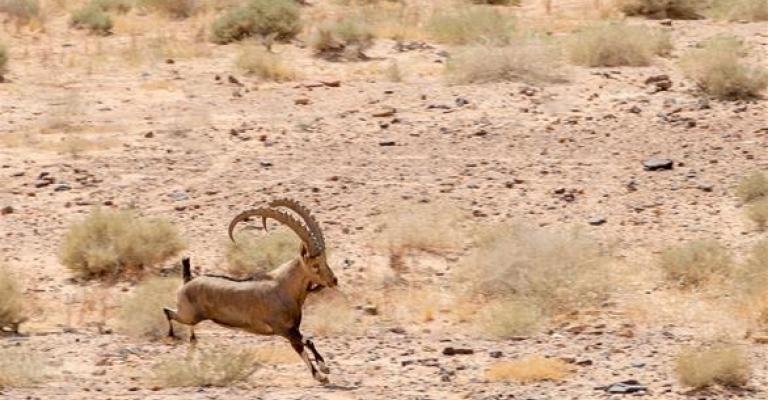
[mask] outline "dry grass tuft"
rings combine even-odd
[[[543,317],[542,312],[537,305],[528,303],[523,301],[509,300],[501,300],[493,303],[483,308],[481,316],[481,322],[485,332],[500,338],[508,338],[516,336],[523,336],[531,334],[537,331],[541,324]]]
[[[747,203],[764,197],[768,197],[768,176],[764,173],[760,171],[755,171],[741,179],[736,190],[737,196],[745,203]]]
[[[163,307],[173,306],[176,302],[176,292],[183,282],[178,278],[154,278],[140,284],[122,305],[118,322],[119,330],[131,336],[155,339],[160,339],[166,336],[168,331],[168,326]]]
[[[427,23],[426,29],[434,40],[442,43],[460,45],[479,43],[494,45],[502,45],[509,44],[513,37],[515,29],[515,21],[513,17],[504,14],[492,8],[477,7],[466,9],[461,9],[450,12],[439,12],[433,15]]]
[[[751,367],[748,357],[742,348],[736,345],[715,345],[717,346],[684,349],[676,356],[676,373],[681,384],[698,389],[702,389],[716,385],[720,385],[728,387],[742,387],[746,384],[751,374]]]
[[[322,292],[320,296],[314,296],[309,299],[310,303],[303,315],[305,330],[315,335],[322,336],[335,335],[341,333],[345,333],[350,334],[355,333],[357,318],[357,312],[354,308],[353,304],[343,295],[336,291],[329,291],[327,289]]]
[[[571,38],[566,41],[565,48],[570,61],[575,64],[591,67],[646,66],[650,64],[654,56],[668,54],[672,47],[669,36],[664,32],[641,26],[633,26],[616,23],[600,23],[573,34]]]
[[[489,298],[523,303],[540,309],[545,316],[573,311],[600,303],[608,297],[611,281],[611,260],[598,243],[578,229],[540,229],[518,224],[496,226],[480,235],[475,249],[460,261],[456,274],[457,281],[469,286],[471,293]]]
[[[731,21],[743,21],[756,22],[768,20],[768,0],[715,0],[712,12],[717,17]]]
[[[21,293],[17,282],[4,267],[0,266],[0,331],[4,331],[5,329],[9,329],[14,332],[18,332],[18,325],[26,320],[24,313],[23,301]]]
[[[40,6],[38,0],[0,0],[0,13],[4,13],[19,23],[27,23],[40,14]]]
[[[493,381],[513,381],[524,384],[544,381],[558,381],[562,380],[573,372],[573,368],[560,359],[546,358],[538,355],[534,355],[513,361],[498,362],[490,366],[486,374],[487,378]]]
[[[135,3],[131,0],[91,0],[89,5],[97,8],[103,11],[108,12],[116,12],[122,14],[129,12],[133,7]]]
[[[226,251],[229,272],[237,276],[246,276],[268,272],[285,262],[290,260],[297,255],[300,247],[300,241],[289,229],[281,228],[264,235],[258,236],[242,233],[236,236],[236,243],[229,242]]]
[[[701,44],[699,48],[690,50],[682,57],[681,66],[685,74],[694,81],[702,92],[717,98],[727,100],[757,98],[760,92],[768,87],[768,69],[758,65],[749,65],[744,62],[743,57],[746,51],[740,39],[732,37],[716,37]]]
[[[728,250],[718,242],[714,240],[693,240],[681,246],[668,248],[660,255],[660,266],[669,280],[684,288],[697,287],[714,280],[720,280],[731,275],[734,270],[734,264]]]
[[[250,0],[244,5],[231,9],[215,20],[212,26],[212,41],[219,44],[224,44],[245,39],[251,37],[262,37],[270,40],[287,41],[296,36],[301,30],[300,10],[294,0]]]
[[[317,56],[332,60],[363,60],[368,58],[363,52],[373,45],[374,36],[371,30],[366,23],[362,19],[353,17],[348,17],[334,21],[326,21],[315,28],[309,40],[309,45],[313,50]]]
[[[192,16],[197,9],[199,5],[197,0],[138,0],[137,7],[144,9],[159,12],[169,17],[177,19],[183,19]]]
[[[542,43],[528,41],[513,44],[504,47],[474,46],[466,48],[459,52],[449,60],[446,70],[450,82],[460,84],[510,81],[532,83],[556,80],[557,55],[553,48]]]
[[[194,387],[215,386],[220,387],[227,386],[233,383],[247,380],[261,365],[257,363],[255,354],[248,349],[244,349],[240,346],[219,346],[215,348],[191,348],[184,357],[171,356],[155,365],[153,371],[155,380],[166,387]]]
[[[479,5],[485,5],[506,6],[520,6],[523,0],[470,0],[471,3]]]
[[[71,225],[64,236],[59,255],[60,262],[80,278],[88,279],[102,277],[116,278],[131,274],[142,273],[174,256],[185,248],[177,230],[171,223],[163,219],[156,218],[140,217],[133,211],[104,210],[96,208],[83,221]]]
[[[463,239],[460,224],[465,218],[464,212],[451,205],[445,204],[419,204],[398,207],[391,209],[380,216],[376,230],[377,234],[373,239],[375,247],[384,248],[393,254],[401,254],[405,252],[414,250],[438,253],[457,249],[462,246]]]
[[[620,10],[627,15],[632,16],[645,16],[656,19],[698,19],[702,17],[700,13],[703,10],[707,3],[701,0],[618,0],[617,3]]]
[[[33,386],[43,381],[45,370],[45,366],[42,359],[36,354],[29,351],[23,351],[7,348],[9,349],[0,349],[0,389],[11,387],[26,387]]]
[[[110,16],[105,11],[98,7],[92,5],[88,5],[76,11],[72,15],[70,21],[70,25],[76,28],[83,29],[88,29],[89,32],[100,35],[109,35],[113,27],[113,22]]]
[[[239,53],[236,62],[237,67],[242,70],[247,74],[255,75],[264,80],[279,82],[290,81],[296,79],[297,73],[285,63],[282,57],[257,45],[247,45],[242,48]]]
[[[3,76],[8,70],[7,68],[9,59],[7,47],[4,44],[0,43],[0,82],[4,81],[3,80]]]
[[[765,229],[768,224],[768,197],[764,197],[759,200],[755,201],[747,207],[746,213],[747,217],[754,222],[755,222],[759,229]]]
[[[739,272],[735,277],[733,284],[732,293],[737,294],[740,305],[747,316],[751,317],[752,321],[757,323],[758,327],[761,329],[768,325],[768,240],[761,240],[754,245]]]

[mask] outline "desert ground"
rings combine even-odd
[[[525,0],[519,6],[495,6],[516,19],[520,31],[535,32],[557,42],[588,25],[610,20],[669,32],[672,52],[643,66],[588,67],[549,59],[557,79],[457,83],[446,80],[446,63],[461,46],[441,42],[408,21],[397,38],[378,30],[363,59],[331,61],[315,55],[306,38],[315,22],[358,8],[393,7],[389,4],[316,2],[300,6],[305,27],[295,39],[270,46],[295,74],[277,81],[246,73],[235,62],[244,44],[213,44],[206,30],[218,12],[209,10],[181,19],[135,10],[115,16],[111,35],[100,36],[70,26],[69,14],[76,4],[43,2],[44,18],[23,24],[1,13],[0,43],[7,45],[9,61],[0,92],[0,262],[18,283],[26,318],[18,332],[0,335],[0,356],[15,354],[16,362],[0,361],[0,397],[12,399],[90,398],[417,399],[615,399],[638,396],[650,399],[768,399],[768,354],[760,301],[745,301],[728,277],[693,288],[681,288],[667,279],[657,260],[665,249],[699,239],[717,240],[739,265],[750,258],[750,249],[767,236],[745,213],[747,205],[736,195],[739,182],[750,172],[768,168],[768,103],[761,97],[725,101],[703,94],[678,65],[683,54],[708,38],[722,34],[738,37],[748,45],[747,62],[768,68],[768,22],[729,21],[716,18],[689,20],[626,17],[597,1],[555,0],[549,9],[541,1]],[[279,197],[297,198],[313,211],[324,230],[339,287],[309,295],[303,331],[312,337],[331,368],[329,385],[316,382],[283,338],[255,336],[206,322],[196,328],[200,344],[129,335],[120,326],[121,306],[146,278],[78,280],[59,258],[65,232],[96,209],[134,209],[137,215],[167,219],[178,229],[186,248],[157,264],[151,273],[181,279],[177,263],[182,255],[190,255],[194,273],[226,273],[227,224],[236,213]],[[476,230],[513,222],[534,230],[564,231],[575,227],[607,252],[611,271],[588,279],[606,280],[606,296],[595,303],[545,315],[526,334],[492,335],[480,318],[492,302],[466,293],[457,274],[475,248],[470,239]],[[163,360],[183,361],[191,353],[225,349],[255,353],[259,367],[244,379],[222,385],[172,385],[156,376]],[[698,390],[682,383],[677,362],[682,349],[724,342],[742,352],[749,365],[748,379],[735,386],[718,382]],[[494,366],[532,356],[558,360],[568,372],[531,379],[500,378],[489,372]],[[437,9],[469,6],[434,0],[407,4],[421,22]],[[648,390],[630,394],[609,393],[604,386],[635,379]],[[392,247],[404,231],[427,242],[450,243],[438,250],[417,244]],[[24,370],[35,378],[3,384],[1,370]],[[671,159],[670,169],[650,170],[643,165],[650,159]],[[665,74],[672,85],[659,91],[646,79]],[[394,213],[405,226],[392,231]],[[447,348],[472,350],[455,355]]]

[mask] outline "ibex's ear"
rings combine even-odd
[[[302,243],[301,247],[300,254],[303,259],[306,259],[308,256],[308,249],[306,245],[307,244]]]

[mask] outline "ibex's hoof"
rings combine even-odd
[[[315,379],[319,382],[323,384],[325,384],[329,383],[329,380],[327,376],[316,373],[314,376]]]
[[[318,365],[317,366],[320,371],[325,374],[329,374],[330,373],[330,369],[324,364],[318,363]]]

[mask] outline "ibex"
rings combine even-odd
[[[302,242],[298,257],[265,274],[245,279],[239,279],[218,275],[191,276],[189,257],[182,260],[182,274],[184,283],[178,293],[177,309],[163,308],[169,324],[168,336],[174,337],[172,320],[191,326],[190,340],[195,343],[194,326],[202,321],[211,320],[220,325],[244,330],[258,335],[278,335],[287,339],[309,368],[314,378],[324,384],[329,380],[317,370],[327,375],[330,371],[311,340],[303,338],[300,328],[303,305],[308,293],[337,285],[337,279],[327,263],[324,236],[317,222],[307,209],[295,200],[280,199],[270,202],[268,207],[262,207],[242,212],[230,222],[228,230],[230,239],[234,242],[233,231],[237,224],[251,217],[261,217],[265,230],[267,217],[273,219],[285,225],[298,235]],[[286,212],[279,210],[280,206],[292,210],[302,218],[306,226]],[[318,368],[311,362],[305,350],[305,346],[312,352]]]

